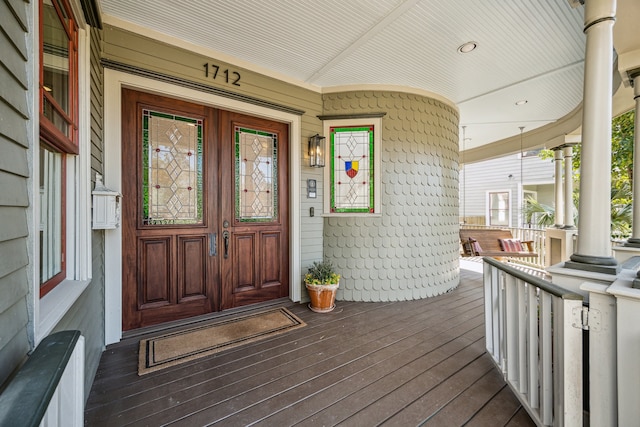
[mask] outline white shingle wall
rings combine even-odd
[[[459,280],[458,227],[458,114],[454,109],[434,99],[406,93],[363,91],[324,95],[324,115],[353,113],[384,112],[382,138],[381,169],[381,217],[325,217],[324,232],[324,255],[333,262],[342,276],[337,300],[372,301],[408,300],[435,296],[457,286]]]

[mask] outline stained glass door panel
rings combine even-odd
[[[273,133],[251,129],[235,127],[235,144],[236,218],[241,222],[263,222],[272,221],[277,218],[278,196],[278,172],[277,135]]]
[[[143,219],[145,225],[203,224],[203,185],[202,174],[203,158],[202,119],[186,117],[147,110],[143,110],[142,140],[143,144],[143,187],[142,191]]]

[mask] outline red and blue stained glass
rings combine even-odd
[[[354,126],[330,127],[331,172],[331,183],[330,194],[331,212],[338,213],[374,213],[374,128],[372,124],[365,126]]]
[[[351,178],[355,178],[358,172],[359,166],[359,161],[355,160],[350,160],[352,161],[345,161],[345,171],[347,175]]]

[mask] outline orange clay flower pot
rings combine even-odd
[[[340,284],[331,284],[321,285],[305,284],[311,301],[309,307],[312,311],[320,313],[326,313],[332,311],[335,307],[335,300],[336,292]]]

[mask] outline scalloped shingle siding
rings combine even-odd
[[[383,122],[381,157],[381,203],[382,217],[330,217],[325,219],[324,234],[324,256],[333,261],[342,277],[340,289],[337,296],[338,300],[372,301],[409,300],[435,296],[458,286],[459,247],[458,235],[458,113],[448,105],[428,97],[400,92],[361,91],[323,95],[325,114],[352,114],[372,112],[386,112]]]

